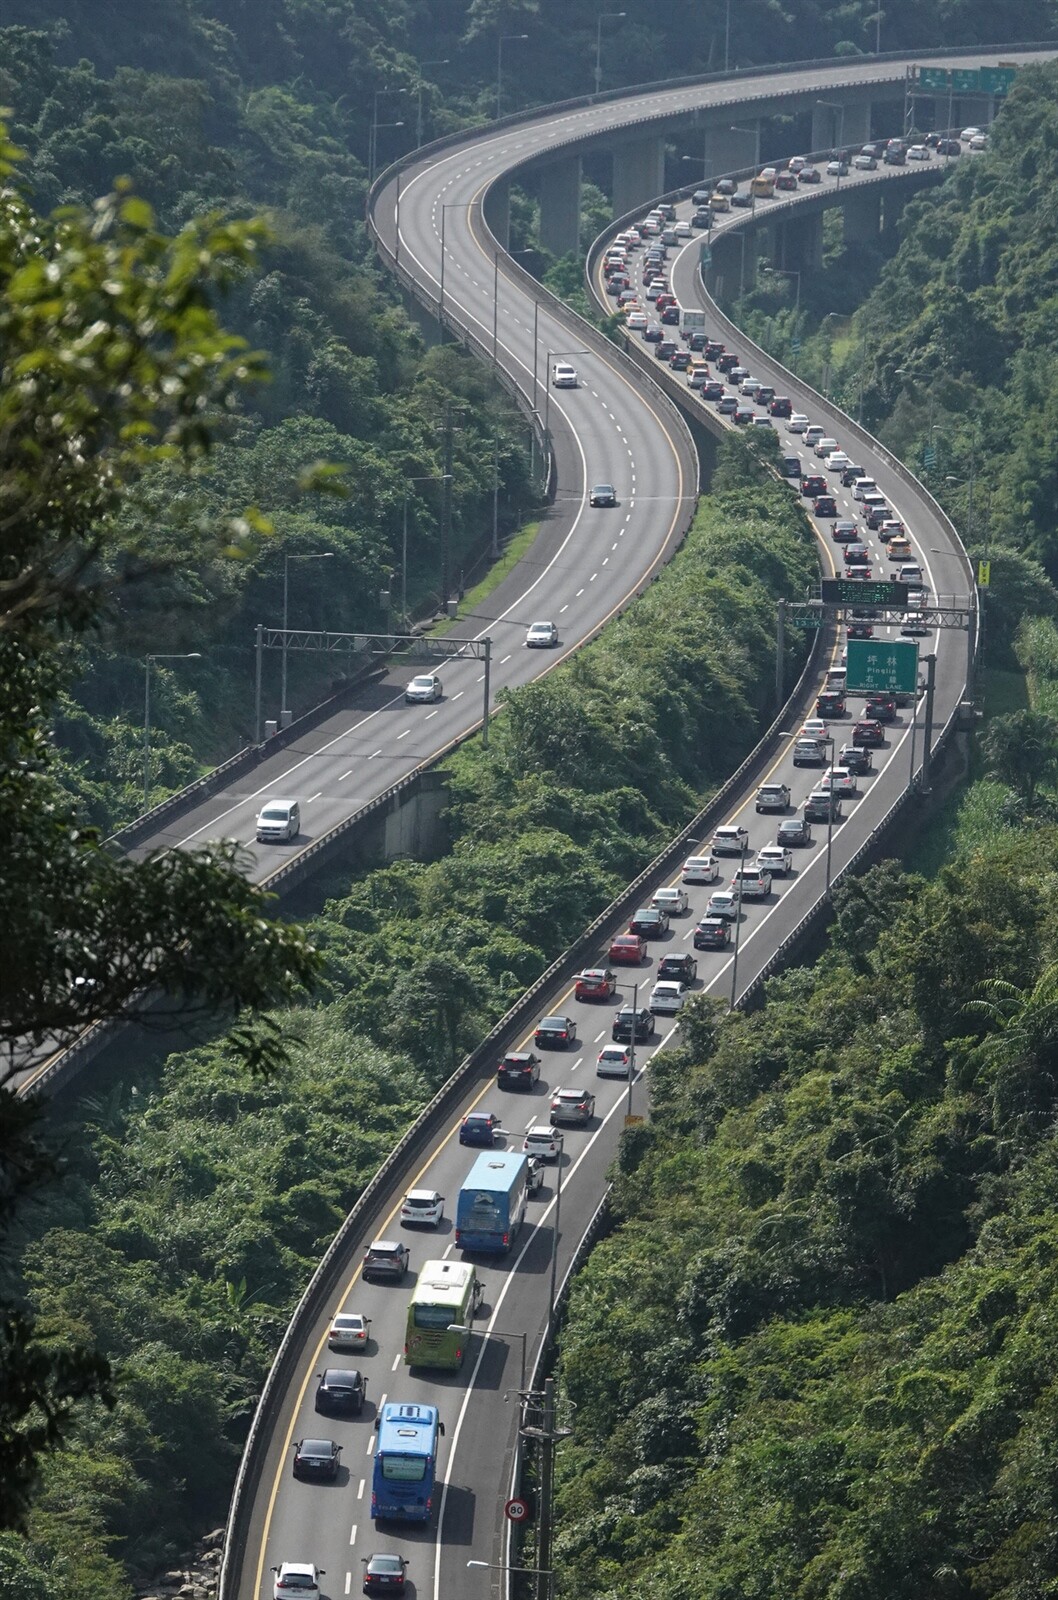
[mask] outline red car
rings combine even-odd
[[[575,986],[575,997],[577,1001],[598,1000],[606,1000],[615,994],[617,985],[615,974],[608,969],[587,969],[578,976]]]
[[[637,934],[625,933],[616,936],[609,947],[608,958],[612,964],[641,964],[646,956],[646,941]]]
[[[882,746],[884,742],[884,731],[880,723],[869,718],[854,724],[852,735],[852,743],[857,746],[870,748]]]

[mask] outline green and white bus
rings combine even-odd
[[[458,1369],[462,1364],[469,1340],[469,1329],[484,1292],[473,1265],[444,1259],[425,1262],[421,1270],[408,1308],[404,1360],[408,1366]]]

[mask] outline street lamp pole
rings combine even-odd
[[[553,1597],[554,1591],[555,1570],[535,1567],[525,1567],[488,1562],[477,1560],[467,1560],[467,1569],[480,1569],[495,1570],[525,1574],[546,1578],[548,1582],[548,1595]]]
[[[737,972],[740,938],[740,931],[742,912],[743,886],[742,872],[745,864],[746,843],[742,840],[740,848],[738,892],[736,904],[735,935],[732,963],[732,972],[730,1002],[730,1009],[734,1010],[737,994]]]
[[[518,34],[501,34],[498,39],[496,91],[496,119],[498,120],[501,114],[502,78],[502,60],[503,46],[505,42],[526,41],[530,36],[526,33]]]
[[[836,746],[836,738],[831,734],[826,741],[830,747],[829,780],[829,795],[827,829],[826,871],[826,897],[830,898],[831,889],[832,847],[835,797],[834,788],[834,773]]]
[[[407,561],[409,486],[416,483],[442,482],[450,478],[452,474],[413,476],[404,480],[401,579],[401,609],[402,625],[406,631],[408,624],[407,599]]]
[[[601,51],[602,25],[604,20],[611,20],[622,19],[626,17],[626,12],[621,11],[617,12],[603,12],[598,14],[594,76],[594,96],[599,97],[601,83]]]
[[[548,1320],[548,1329],[550,1333],[554,1319],[557,1285],[557,1253],[560,1223],[562,1180],[562,1158],[559,1154],[556,1164],[556,1182],[555,1215],[552,1233],[552,1248],[551,1252]]]
[[[730,41],[731,19],[731,0],[726,0],[725,29],[724,66],[725,75],[730,69]]]
[[[416,139],[416,148],[421,147],[423,140],[423,125],[422,102],[424,81],[420,75],[417,90]],[[444,58],[439,60],[419,63],[420,73],[428,68],[442,66],[449,64],[451,58]]]
[[[486,1339],[495,1335],[504,1338],[516,1338],[521,1340],[521,1356],[519,1390],[524,1392],[526,1383],[527,1347],[527,1332],[523,1330],[515,1332],[506,1331],[490,1327],[480,1331],[480,1338]],[[449,1324],[447,1330],[469,1336],[476,1330],[465,1324]]]
[[[145,815],[149,808],[150,774],[151,668],[153,663],[160,660],[174,660],[201,659],[202,652],[190,652],[171,654],[148,654],[144,660],[145,670],[144,729],[143,750],[143,809]]]
[[[334,558],[335,553],[331,551],[319,553],[284,555],[283,606],[283,638],[281,656],[281,715],[287,712],[287,649],[289,582],[289,563],[298,559],[302,561]]]

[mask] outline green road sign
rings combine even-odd
[[[884,581],[872,581],[852,579],[824,579],[821,583],[821,599],[829,604],[887,608],[902,610],[907,608],[909,590],[906,584]]]
[[[812,629],[817,629],[820,625],[822,619],[818,616],[809,616],[794,615],[786,617],[786,625],[797,628]]]
[[[1002,96],[1008,93],[1015,79],[1017,71],[1015,67],[982,67],[979,72],[980,86],[982,92],[997,96]]]
[[[950,73],[948,69],[935,67],[922,67],[918,69],[917,82],[918,89],[924,92],[935,91],[947,91],[950,84]]]
[[[703,241],[700,247],[700,264],[702,268],[707,268],[711,265],[712,257],[711,251],[707,243]]]
[[[793,354],[799,353],[801,349],[801,341],[799,337],[795,336],[790,341],[790,349]]]
[[[848,690],[854,693],[867,692],[882,692],[915,693],[918,679],[918,646],[916,641],[865,641],[849,640],[847,648],[846,682]]]
[[[937,453],[935,448],[931,446],[927,446],[923,452],[923,464],[926,469],[931,470],[936,465],[937,457]]]
[[[980,73],[978,69],[952,69],[951,80],[952,87],[955,92],[966,93],[980,92]]]

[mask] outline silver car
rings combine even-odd
[[[430,703],[440,700],[443,694],[442,682],[437,674],[421,674],[413,678],[406,688],[404,697],[406,703]]]

